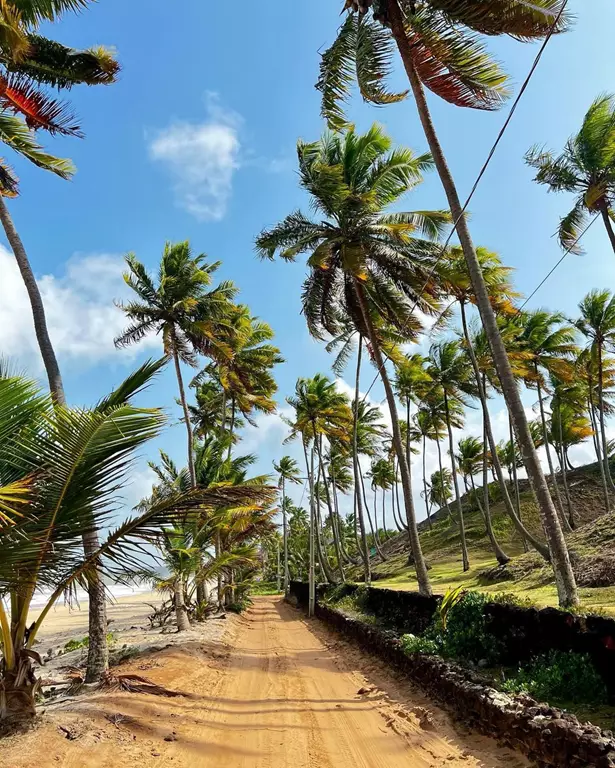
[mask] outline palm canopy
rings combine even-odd
[[[385,458],[380,458],[372,463],[368,476],[371,480],[372,484],[372,488],[379,488],[383,490],[390,490],[396,482],[396,477],[395,468],[393,462]]]
[[[357,447],[357,454],[373,457],[382,452],[384,443],[389,438],[386,427],[382,421],[382,411],[377,407],[364,400],[359,400],[357,411],[356,441]]]
[[[310,333],[320,340],[328,334],[334,337],[348,330],[348,322],[365,337],[369,335],[355,290],[357,282],[364,288],[369,308],[376,307],[383,324],[402,331],[406,337],[413,337],[422,329],[414,308],[433,314],[437,306],[438,287],[430,274],[439,253],[435,240],[451,218],[446,211],[384,212],[421,181],[423,172],[433,167],[430,155],[415,156],[410,149],[392,149],[391,140],[377,124],[365,134],[359,135],[352,128],[343,135],[328,133],[313,144],[297,143],[301,186],[310,194],[313,209],[325,218],[318,221],[307,217],[300,211],[293,212],[275,227],[261,233],[255,244],[260,257],[273,259],[275,255],[292,262],[301,254],[307,253],[310,272],[304,285],[302,305]]]
[[[476,437],[472,436],[468,436],[458,440],[456,459],[459,470],[464,477],[471,477],[479,473],[482,467],[484,447],[483,442]]]
[[[433,344],[430,349],[427,372],[437,387],[448,399],[467,404],[466,396],[475,397],[479,394],[467,355],[463,351],[459,342],[455,340],[448,340]]]
[[[521,296],[513,287],[511,277],[513,269],[504,265],[498,254],[483,247],[477,247],[476,252],[491,303],[496,311],[507,313],[513,310],[513,301]],[[447,250],[446,258],[439,264],[438,273],[446,291],[462,304],[475,303],[474,291],[466,262],[462,250],[459,246],[454,246]]]
[[[279,485],[281,488],[283,482],[289,482],[297,484],[301,481],[301,473],[297,463],[291,456],[283,456],[279,462],[273,464],[274,470],[279,475]]]
[[[530,3],[525,0],[498,0],[494,2],[467,0],[398,0],[413,66],[421,82],[438,96],[455,105],[486,110],[497,109],[507,96],[506,75],[486,50],[479,35],[508,35],[524,40],[544,37],[552,30],[558,32],[566,29],[569,19],[562,12],[565,0],[540,0]],[[364,100],[380,106],[405,99],[406,93],[393,93],[386,85],[392,69],[393,41],[389,28],[388,3],[383,0],[346,0],[343,8],[349,12],[332,46],[323,54],[317,86],[322,95],[322,114],[332,128],[340,129],[348,125],[342,108],[355,81]]]
[[[583,252],[577,241],[587,223],[588,215],[600,212],[606,219],[605,223],[610,229],[609,219],[615,217],[611,209],[615,196],[615,96],[604,95],[596,99],[586,114],[580,131],[568,140],[562,153],[557,156],[541,147],[534,147],[526,155],[526,162],[537,171],[535,180],[554,192],[569,192],[576,196],[573,208],[560,222],[558,236],[562,248],[578,254]]]
[[[109,84],[115,81],[119,67],[111,52],[99,47],[81,51],[72,49],[38,34],[37,27],[43,22],[57,20],[65,11],[76,11],[88,5],[85,0],[5,0],[2,5],[0,31],[0,140],[29,161],[64,178],[69,178],[74,170],[71,161],[49,155],[35,139],[34,130],[42,129],[51,134],[81,136],[81,130],[69,106],[47,94],[45,87],[64,91],[78,84]],[[0,195],[15,196],[18,192],[18,181],[12,170],[4,160],[0,160]]]
[[[576,342],[576,330],[561,313],[553,313],[540,309],[529,312],[523,312],[516,321],[521,330],[516,340],[520,347],[528,353],[528,363],[533,370],[529,370],[526,381],[530,383],[537,378],[540,384],[544,385],[544,377],[541,371],[545,369],[549,372],[555,372],[564,377],[570,374],[570,360],[579,351]]]
[[[208,356],[225,360],[232,358],[232,350],[224,336],[228,326],[227,320],[237,288],[228,280],[212,288],[212,274],[219,268],[219,262],[208,263],[204,254],[193,256],[189,243],[186,241],[174,244],[166,242],[156,279],[151,276],[133,253],[125,257],[128,269],[124,276],[125,283],[137,294],[137,300],[118,303],[132,323],[115,341],[116,346],[122,347],[138,342],[150,333],[161,334],[165,354],[178,356],[180,360],[191,365],[196,363],[195,349]]]
[[[602,290],[594,289],[579,303],[580,317],[575,325],[591,343],[612,349],[615,349],[615,296],[607,289]]]
[[[427,391],[431,383],[431,379],[426,370],[426,361],[424,357],[417,353],[413,353],[404,357],[396,366],[396,373],[395,386],[397,394],[401,401],[406,405],[420,401]]]
[[[295,418],[291,426],[291,434],[289,440],[300,434],[305,445],[313,440],[319,440],[322,435],[328,440],[335,440],[346,444],[350,438],[352,423],[352,414],[347,396],[338,390],[335,383],[322,374],[316,374],[312,379],[298,378],[295,389],[295,395],[287,398],[287,402],[295,410]]]
[[[432,505],[439,507],[444,507],[451,498],[453,494],[452,487],[452,472],[448,469],[443,467],[442,471],[438,470],[433,473],[430,478],[429,491],[429,500]]]

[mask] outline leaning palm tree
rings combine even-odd
[[[284,593],[288,596],[289,584],[288,541],[287,506],[286,487],[286,482],[297,483],[301,482],[300,472],[297,464],[295,460],[288,456],[283,456],[278,463],[274,463],[274,469],[279,477],[279,487],[282,493],[283,540],[284,566]]]
[[[538,39],[566,30],[570,20],[565,11],[568,0],[494,0],[490,2],[459,2],[455,0],[345,0],[343,7],[349,14],[331,48],[323,54],[318,88],[322,93],[322,113],[332,127],[340,128],[347,124],[340,104],[347,99],[355,78],[364,100],[382,105],[401,100],[406,95],[391,93],[385,83],[390,72],[394,47],[398,50],[415,100],[420,120],[445,193],[472,281],[480,315],[493,355],[495,366],[536,496],[555,571],[561,605],[578,604],[576,584],[567,548],[541,465],[531,438],[523,405],[499,330],[456,185],[439,140],[425,95],[425,87],[448,102],[463,107],[487,110],[499,108],[507,94],[505,74],[485,50],[479,35],[508,35],[523,42]]]
[[[377,513],[376,494],[378,488],[382,493],[382,527],[384,540],[388,538],[386,522],[386,492],[393,488],[395,481],[395,468],[393,462],[386,458],[380,458],[372,464],[369,475],[371,479],[372,488],[374,495],[374,507],[377,520]]]
[[[125,282],[137,295],[137,300],[117,303],[132,323],[115,341],[116,346],[121,347],[140,342],[149,333],[161,334],[165,354],[173,359],[187,434],[188,462],[192,486],[196,487],[192,430],[181,369],[181,362],[196,366],[197,352],[213,358],[227,360],[233,356],[225,337],[226,323],[236,291],[235,285],[226,281],[211,289],[212,275],[219,266],[219,262],[207,264],[205,255],[193,256],[188,241],[174,244],[165,243],[156,283],[133,253],[126,256],[127,271],[124,275]]]
[[[312,144],[298,143],[301,185],[311,195],[313,207],[325,217],[317,222],[297,210],[271,230],[262,232],[256,243],[259,256],[272,259],[278,253],[283,260],[294,261],[300,253],[308,253],[309,274],[303,290],[303,309],[310,333],[317,338],[336,337],[350,326],[369,341],[371,355],[384,387],[391,418],[393,438],[399,466],[412,543],[412,552],[421,594],[432,594],[418,536],[411,483],[400,429],[395,396],[383,353],[383,335],[391,327],[399,330],[409,339],[415,338],[422,326],[414,308],[430,313],[436,311],[435,285],[427,279],[439,252],[434,241],[449,218],[446,212],[430,211],[385,213],[386,209],[422,180],[422,172],[432,167],[429,155],[415,156],[408,148],[391,150],[392,142],[375,124],[365,135],[350,130],[344,135],[326,133],[321,140]]]
[[[602,95],[593,102],[586,114],[580,131],[568,141],[559,157],[541,147],[534,147],[526,155],[526,163],[537,170],[536,181],[547,186],[549,191],[572,193],[575,197],[573,208],[560,222],[558,236],[561,247],[576,254],[583,253],[577,242],[587,223],[588,216],[597,214],[601,217],[612,247],[615,252],[615,232],[613,228],[614,215],[612,208],[615,197],[615,97],[611,95]]]
[[[76,85],[105,85],[115,82],[119,67],[111,52],[101,48],[75,50],[40,35],[39,28],[42,23],[57,21],[65,11],[77,11],[88,4],[88,0],[69,2],[65,0],[22,0],[2,4],[2,31],[0,35],[0,141],[34,165],[67,179],[73,175],[74,167],[69,160],[57,158],[45,151],[36,138],[36,131],[44,131],[52,135],[82,137],[82,132],[69,106],[47,93],[47,88],[59,91],[69,90]],[[19,193],[18,179],[3,158],[0,162],[0,219],[20,271],[30,302],[36,337],[53,397],[56,402],[65,404],[65,395],[59,366],[48,330],[43,302],[25,247],[17,231],[4,198],[16,197]]]

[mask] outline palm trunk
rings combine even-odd
[[[304,442],[304,450],[308,479],[310,498],[310,516],[309,539],[309,558],[308,575],[309,589],[308,616],[313,616],[315,611],[315,520],[316,516],[315,511],[314,486],[314,452],[312,447],[311,454],[311,463],[308,461],[307,448]]]
[[[381,378],[385,391],[390,413],[393,442],[399,465],[408,527],[408,532],[412,556],[416,573],[419,592],[425,596],[432,596],[432,590],[426,565],[420,543],[413,500],[411,476],[406,460],[394,392],[386,368],[366,301],[363,287],[355,278],[354,285],[364,323],[368,332],[376,366]]]
[[[488,480],[488,466],[487,429],[486,418],[483,412],[483,511],[486,527],[486,531],[498,563],[504,566],[510,559],[499,544],[493,530],[490,508],[490,504]],[[476,492],[474,480],[472,476],[472,486]]]
[[[355,380],[355,395],[353,407],[353,448],[352,452],[354,483],[354,492],[355,504],[361,536],[361,547],[359,548],[363,558],[364,566],[364,578],[367,585],[371,585],[371,573],[370,554],[367,542],[367,537],[361,495],[360,466],[359,462],[357,434],[358,432],[358,417],[360,386],[360,375],[362,355],[362,338],[359,334],[359,339]]]
[[[276,551],[277,556],[276,571],[276,584],[278,594],[281,590],[282,582],[281,566],[280,547],[279,541],[276,537],[277,553]]]
[[[233,393],[231,396],[231,416],[229,432],[229,443],[227,456],[227,460],[230,461],[232,453],[233,438],[235,422],[235,396]]]
[[[379,556],[383,562],[387,559],[381,549],[377,529],[377,518],[376,521],[376,527],[374,526],[366,494],[364,479],[361,467],[359,465],[359,472],[361,489],[364,505],[373,539],[375,548]],[[376,517],[376,510],[374,510],[374,517]]]
[[[408,528],[407,523],[404,522],[401,510],[401,504],[399,494],[399,484],[396,479],[395,486],[395,494],[398,513],[399,518],[403,531],[407,532]],[[396,476],[397,478],[397,471]]]
[[[88,624],[89,640],[85,681],[87,683],[99,682],[104,676],[109,666],[109,652],[107,638],[106,592],[104,583],[100,575],[100,565],[98,562],[92,573],[88,578],[88,596],[89,600],[88,613]],[[94,530],[83,535],[83,545],[86,558],[92,557],[100,548],[98,532]]]
[[[613,229],[611,221],[609,214],[609,207],[604,201],[600,206],[600,211],[602,218],[604,224],[612,247],[615,253],[615,232]]]
[[[400,517],[399,519],[396,507],[397,507],[398,491],[398,484],[396,479],[392,489],[392,509],[394,521],[396,527],[399,533],[402,533],[404,530],[403,526],[400,521]],[[394,470],[396,478],[397,476],[397,464],[395,459]]]
[[[190,629],[190,624],[184,597],[184,586],[182,578],[179,575],[174,582],[174,598],[176,617],[178,632],[186,631]]]
[[[509,414],[509,438],[511,442],[513,458],[512,471],[512,476],[515,492],[515,498],[516,510],[518,518],[522,522],[520,491],[519,479],[518,477],[516,456],[517,448],[512,421]],[[524,537],[523,540],[524,550],[527,551],[527,541]]]
[[[290,582],[288,559],[288,528],[286,503],[285,478],[282,476],[282,506],[283,528],[283,547],[284,569],[284,593],[288,598],[289,592],[289,580]]]
[[[602,346],[599,340],[597,344],[598,368],[598,389],[600,429],[602,440],[604,467],[605,475],[611,492],[615,487],[611,476],[608,455],[608,443],[606,435],[604,406],[603,389],[603,361]]]
[[[404,22],[398,0],[387,0],[387,8],[393,36],[397,44],[417,106],[419,117],[423,128],[456,225],[456,229],[468,268],[477,304],[507,405],[512,417],[527,472],[535,494],[547,537],[561,606],[578,605],[578,593],[567,547],[559,521],[531,435],[518,389],[499,329],[454,181],[435,130],[421,82],[414,67],[413,52],[405,31]]]
[[[605,505],[605,514],[610,511],[610,501],[609,492],[600,445],[600,441],[594,408],[592,394],[592,383],[590,377],[589,382],[589,414],[593,432],[592,436],[596,453],[597,461],[600,471],[603,489]]]
[[[444,401],[446,418],[449,441],[449,447],[456,503],[459,519],[459,527],[463,567],[464,572],[469,570],[470,566],[465,533],[465,528],[462,504],[459,490],[459,486],[454,453],[454,446],[452,429],[451,424],[448,397],[444,389]]]
[[[325,489],[325,493],[331,524],[332,532],[338,565],[338,568],[342,582],[345,582],[345,576],[343,566],[343,561],[339,537],[339,533],[337,529],[334,513],[333,505],[331,500],[330,491],[325,472],[325,467],[322,456],[322,449],[321,440],[315,438],[317,448],[319,464],[319,477],[321,477]]]
[[[557,507],[562,524],[567,531],[570,532],[570,527],[564,513],[563,505],[559,488],[554,470],[548,437],[548,433],[541,385],[537,379],[537,388],[544,443],[551,480],[552,486],[555,492],[557,503]],[[536,365],[536,374],[538,377],[538,370]]]
[[[570,527],[573,531],[576,527],[576,524],[567,479],[567,472],[565,452],[563,441],[562,423],[561,414],[561,408],[558,408],[560,439],[561,440],[560,445],[559,458],[562,474],[562,479],[568,514],[568,519]],[[556,444],[556,446],[556,452],[558,449]]]
[[[460,302],[461,314],[464,336],[474,372],[483,414],[483,420],[488,440],[488,444],[492,459],[492,471],[494,472],[502,492],[505,508],[523,542],[529,542],[545,559],[550,560],[550,555],[548,547],[538,540],[526,529],[514,508],[511,500],[497,453],[497,448],[493,433],[487,398],[487,382],[485,372],[481,375],[467,324],[467,320],[464,302]]]
[[[383,535],[386,541],[389,537],[386,525],[386,505],[385,507],[386,499],[386,492],[385,488],[382,488],[382,513],[383,531]]]
[[[436,443],[437,447],[440,476],[440,488],[441,496],[443,504],[446,509],[448,514],[449,520],[452,520],[453,518],[448,499],[445,489],[444,483],[443,468],[441,450],[440,440],[436,438]]]
[[[4,199],[0,195],[0,220],[14,255],[29,298],[34,324],[36,338],[41,353],[49,384],[49,388],[54,402],[61,405],[67,405],[60,370],[52,343],[48,331],[43,301],[23,243],[15,227]]]
[[[193,438],[191,425],[183,381],[178,354],[174,344],[173,349],[173,356],[178,384],[181,405],[183,410],[185,424],[187,432],[187,452],[191,486],[194,490],[197,486],[193,447]]]
[[[316,497],[315,501],[316,509],[316,536],[317,554],[322,572],[329,583],[335,584],[337,581],[334,571],[329,562],[327,552],[322,540],[322,520],[320,510],[320,492],[319,481],[316,482]]]
[[[432,522],[430,512],[430,507],[428,497],[428,493],[426,477],[426,437],[424,434],[422,437],[423,448],[422,451],[422,474],[424,493],[426,509],[428,524],[429,528],[432,529]]]

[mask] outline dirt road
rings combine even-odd
[[[188,696],[166,698],[124,693],[100,695],[78,700],[71,708],[52,713],[40,729],[0,745],[0,766],[9,768],[154,768],[198,768],[216,766],[227,768],[454,768],[520,768],[528,763],[490,740],[456,731],[446,716],[405,683],[398,683],[386,669],[329,633],[316,621],[308,622],[301,613],[276,599],[259,598],[246,617],[237,620],[230,647],[195,646],[170,649],[133,665],[131,670]]]

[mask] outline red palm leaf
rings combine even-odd
[[[0,76],[0,107],[19,113],[24,116],[26,124],[33,129],[43,129],[53,134],[71,135],[81,137],[80,126],[74,123],[75,118],[65,103],[49,98],[37,89],[30,80],[17,76]]]

